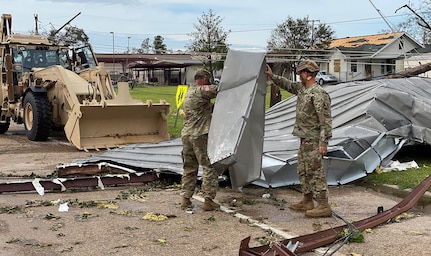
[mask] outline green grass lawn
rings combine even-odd
[[[181,115],[177,115],[176,99],[177,86],[144,86],[140,85],[129,91],[133,98],[141,100],[144,102],[149,99],[156,103],[157,103],[161,100],[165,100],[170,103],[170,114],[168,118],[168,124],[169,132],[172,138],[176,138],[180,137],[183,124],[183,118]],[[266,109],[270,108],[269,107],[270,97],[270,87],[267,88],[266,103]],[[282,99],[288,98],[291,94],[282,91]]]
[[[431,151],[431,147],[405,147],[394,159],[398,160],[401,162],[406,162],[414,160],[419,164],[420,168],[398,172],[398,171],[383,173],[373,173],[364,178],[365,181],[374,183],[375,184],[385,184],[396,185],[403,189],[408,188],[414,188],[431,173],[431,158],[429,154]],[[165,100],[170,103],[170,114],[168,117],[168,122],[169,132],[172,139],[180,137],[183,124],[183,117],[177,114],[176,102],[175,98],[176,96],[177,86],[145,86],[139,85],[130,91],[133,98],[142,100],[144,102],[149,99],[156,103],[161,100]],[[269,109],[270,87],[268,87],[266,98],[266,109]],[[282,90],[282,100],[290,97],[290,94]]]
[[[181,115],[177,115],[176,100],[175,101],[177,88],[176,86],[138,86],[133,89],[130,92],[133,98],[141,100],[144,102],[151,99],[155,104],[163,100],[167,101],[170,105],[170,113],[168,117],[168,126],[170,135],[172,139],[180,137],[183,124],[183,119]]]
[[[380,173],[374,172],[363,179],[366,182],[370,182],[381,185],[382,184],[397,185],[401,189],[410,189],[414,188],[422,182],[426,178],[431,174],[431,157],[429,153],[431,150],[431,146],[423,145],[417,146],[407,146],[401,149],[398,153],[393,159],[402,162],[409,162],[414,160],[418,164],[419,168],[417,169],[409,169],[404,171],[400,171],[382,172]],[[427,191],[431,192],[431,188]]]

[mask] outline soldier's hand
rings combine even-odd
[[[272,77],[273,74],[272,70],[268,64],[266,64],[266,68],[265,73],[268,77]]]
[[[319,146],[319,151],[321,155],[326,155],[327,153],[327,146]]]

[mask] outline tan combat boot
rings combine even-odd
[[[311,218],[320,217],[330,217],[332,212],[332,211],[328,202],[328,199],[326,195],[326,191],[322,191],[319,193],[318,200],[318,205],[316,208],[309,210],[306,211],[305,214],[306,217],[313,217]]]
[[[190,199],[188,198],[184,198],[183,196],[181,203],[181,209],[183,210],[187,209],[187,208],[192,206],[192,203]]]
[[[211,211],[216,210],[220,208],[220,205],[216,203],[212,200],[208,198],[205,198],[205,200],[203,204],[203,209],[206,211]]]
[[[300,202],[291,204],[289,207],[291,209],[299,211],[305,211],[310,210],[314,208],[313,195],[312,193],[307,193],[309,194],[304,194],[303,198]]]

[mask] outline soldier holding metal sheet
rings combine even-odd
[[[266,74],[277,86],[297,95],[296,112],[296,119],[293,132],[293,135],[300,137],[300,146],[298,152],[298,157],[297,170],[303,195],[303,199],[300,202],[291,204],[290,208],[294,210],[305,211],[306,217],[330,217],[332,212],[328,201],[328,189],[327,185],[326,174],[323,168],[323,157],[327,152],[328,141],[332,136],[331,99],[325,90],[316,83],[315,77],[320,67],[312,60],[307,60],[299,63],[296,70],[297,75],[299,75],[301,82],[293,82],[282,76],[274,75],[270,67],[267,64]],[[317,207],[314,206],[313,195],[315,196],[318,203]]]
[[[210,124],[212,116],[213,106],[212,99],[216,98],[218,91],[218,85],[210,85],[212,75],[207,70],[199,69],[194,76],[195,82],[187,91],[183,104],[184,112],[184,125],[182,131],[182,138],[183,148],[182,155],[183,159],[182,194],[181,208],[186,209],[193,205],[190,199],[193,195],[196,187],[199,164],[203,168],[202,183],[202,190],[205,200],[203,204],[203,210],[208,211],[219,209],[221,206],[213,201],[216,195],[218,188],[218,173],[211,165],[207,152],[208,136]]]

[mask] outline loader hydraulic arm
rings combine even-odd
[[[14,89],[13,79],[12,66],[12,57],[10,54],[6,54],[5,58],[6,60],[6,74],[7,92],[9,102],[13,102],[15,101],[14,94],[15,94]]]

